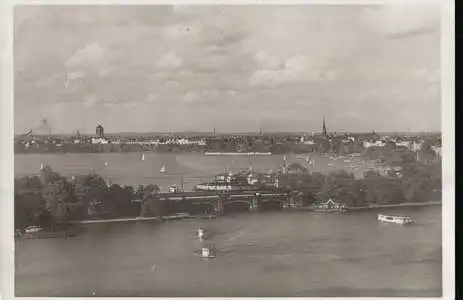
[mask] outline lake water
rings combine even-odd
[[[38,173],[42,161],[54,170],[67,177],[78,174],[88,174],[91,169],[113,183],[137,186],[135,185],[154,183],[159,185],[164,192],[171,184],[180,185],[182,174],[184,178],[184,189],[191,189],[198,183],[211,180],[214,175],[223,171],[227,168],[234,172],[242,169],[252,167],[254,171],[265,172],[269,170],[276,170],[283,165],[283,156],[206,156],[196,153],[175,155],[171,154],[145,153],[142,161],[142,153],[114,153],[80,154],[23,154],[15,155],[15,175],[28,175]],[[304,160],[306,156],[287,155],[287,161],[288,165],[294,162],[298,162],[316,172],[327,172],[339,169],[346,169],[357,177],[361,177],[363,173],[370,164],[361,161],[355,162],[345,162],[348,158],[341,158],[335,161],[328,158],[314,155],[309,156],[316,162],[308,167]],[[166,167],[167,175],[159,172],[162,166]]]
[[[161,223],[151,222],[86,225],[82,234],[71,239],[16,240],[16,256],[15,288],[17,296],[196,296],[336,296],[340,297],[411,296],[440,296],[442,287],[441,207],[423,207],[423,208],[384,210],[380,212],[403,213],[412,216],[417,224],[406,226],[378,224],[374,210],[342,214],[320,214],[308,212],[255,212],[224,216],[214,220],[177,220]],[[258,171],[276,170],[283,163],[282,156],[238,157],[217,157],[194,154],[181,155],[146,153],[143,161],[140,153],[121,154],[15,155],[15,175],[37,174],[41,162],[48,164],[51,168],[65,176],[88,173],[91,168],[114,183],[134,185],[152,183],[158,184],[164,189],[172,184],[179,184],[181,175],[185,176],[185,189],[191,188],[200,181],[206,181],[226,168],[237,170],[251,166]],[[199,226],[213,233],[212,240],[218,251],[216,259],[204,261],[192,254],[201,247],[194,234]],[[335,167],[327,165],[335,161],[323,157],[313,157],[316,161],[313,170],[322,172],[345,167],[343,160],[338,160]],[[165,175],[158,173],[163,164],[169,173]],[[288,163],[302,160],[288,155]],[[364,170],[367,164],[358,163]],[[357,177],[362,173],[361,169],[356,171]]]
[[[245,213],[220,217],[214,220],[177,220],[161,223],[142,222],[138,223],[85,225],[83,233],[77,237],[68,239],[16,240],[16,296],[146,296],[195,296],[199,297],[212,296],[287,296],[390,297],[394,296],[441,297],[442,283],[441,207],[423,207],[414,209],[386,210],[392,213],[406,213],[413,217],[417,224],[406,226],[387,224],[378,224],[375,212],[369,211],[341,214],[320,214],[309,212],[267,212]],[[212,234],[211,240],[218,250],[216,259],[205,261],[193,254],[201,248],[194,232],[199,226]]]

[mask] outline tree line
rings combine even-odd
[[[92,173],[67,179],[46,166],[41,170],[39,176],[27,176],[15,178],[14,206],[15,216],[15,229],[23,229],[31,224],[49,228],[57,224],[80,220],[134,217],[140,216],[149,217],[184,211],[189,211],[193,208],[187,203],[170,203],[176,201],[160,201],[158,196],[160,189],[156,184],[134,187],[115,184],[108,185],[104,179],[97,174]],[[275,174],[281,189],[300,192],[306,205],[331,198],[343,202],[349,206],[362,206],[374,204],[394,204],[409,202],[440,201],[441,197],[441,168],[440,163],[425,164],[414,161],[402,164],[401,176],[384,176],[375,171],[368,171],[362,179],[355,179],[352,173],[340,170],[325,174],[310,171],[300,164],[294,163],[288,167],[288,172]],[[273,183],[263,174],[259,174],[257,187],[265,189]]]

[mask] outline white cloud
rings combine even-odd
[[[158,61],[158,66],[162,68],[169,69],[173,69],[177,68],[182,65],[183,60],[182,58],[178,56],[175,52],[170,52],[162,56]]]
[[[97,43],[86,45],[86,46],[77,50],[66,63],[66,66],[71,69],[84,69],[95,66],[95,65],[100,63],[105,56],[106,52],[101,45]]]
[[[416,32],[435,28],[439,21],[439,7],[430,5],[420,5],[419,10],[416,5],[386,5],[372,8],[367,8],[362,11],[361,20],[372,30],[389,35],[397,35],[412,32]]]
[[[99,102],[99,99],[95,96],[91,95],[87,95],[83,97],[83,102],[85,106],[89,107],[93,106]]]

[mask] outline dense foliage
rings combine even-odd
[[[293,164],[288,167],[288,172],[278,174],[280,187],[297,190],[306,195],[310,195],[314,202],[320,201],[324,201],[330,198],[335,199],[350,206],[361,206],[377,204],[379,205],[388,204],[395,204],[407,202],[416,202],[441,201],[441,167],[440,163],[425,164],[414,162],[401,164],[401,176],[383,176],[374,171],[368,171],[363,179],[355,179],[353,175],[343,170],[335,171],[326,175],[319,173],[310,173],[303,165]]]

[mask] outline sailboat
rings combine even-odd
[[[141,159],[143,162],[145,159],[145,158],[144,154],[142,154]]]
[[[166,173],[167,172],[165,166],[163,165],[160,170],[160,173]]]
[[[105,166],[108,166],[108,162],[106,160],[104,163]]]

